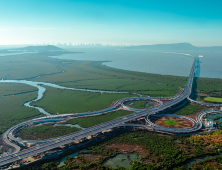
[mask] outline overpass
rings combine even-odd
[[[7,156],[1,158],[0,161],[0,166],[3,166],[22,159],[38,154],[44,152],[48,151],[73,142],[79,140],[85,139],[86,137],[94,135],[106,130],[121,126],[125,123],[147,115],[151,115],[164,110],[173,106],[181,102],[190,96],[192,89],[193,81],[195,73],[196,65],[196,58],[195,58],[188,78],[187,83],[183,90],[177,95],[173,97],[172,96],[172,100],[164,104],[159,105],[155,107],[154,107],[129,115],[110,121],[101,124],[82,130],[63,136],[56,138],[51,139],[51,140],[37,146],[32,147]],[[114,107],[118,105],[118,101],[114,106]],[[191,129],[186,132],[190,132],[193,130]],[[175,133],[178,130],[174,129]]]
[[[13,143],[11,143],[8,139],[16,143],[45,143],[45,142],[53,140],[54,139],[38,140],[26,140],[20,139],[15,137],[14,134],[21,129],[30,125],[35,124],[49,122],[54,122],[63,121],[70,117],[72,118],[76,118],[89,116],[93,116],[105,114],[111,112],[116,111],[121,108],[126,110],[140,112],[138,111],[147,110],[145,109],[141,109],[131,108],[124,105],[125,102],[142,100],[145,101],[151,101],[159,103],[157,104],[161,104],[163,103],[155,98],[149,97],[127,97],[129,98],[124,98],[119,100],[112,106],[108,108],[101,110],[92,112],[88,112],[71,114],[66,114],[52,115],[38,118],[26,121],[16,125],[7,130],[3,135],[4,136],[3,139],[8,145],[10,145],[16,149],[15,152],[17,152],[19,151],[19,147]]]

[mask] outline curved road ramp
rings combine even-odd
[[[163,111],[168,108],[170,108],[185,100],[190,96],[192,89],[193,81],[195,73],[197,59],[195,58],[188,78],[187,83],[183,90],[175,96],[171,97],[172,100],[164,104],[160,104],[154,107],[144,110],[139,111],[129,115],[110,121],[82,130],[63,136],[55,138],[48,140],[42,141],[43,143],[33,147],[19,151],[17,150],[13,153],[0,158],[0,166],[4,166],[28,157],[36,155],[72,143],[80,140],[84,141],[87,137],[99,134],[104,131],[111,129],[115,129],[116,127],[125,126],[133,126],[126,123],[132,121],[139,118],[151,115]],[[136,126],[146,127],[149,129],[158,130],[166,132],[179,133],[190,133],[200,129],[202,127],[201,118],[206,112],[198,114],[197,122],[193,122],[194,126],[182,131],[180,130],[161,127],[151,124],[149,126],[145,125],[133,125]],[[5,140],[9,142],[9,140],[13,140],[13,129],[17,128],[20,124],[18,124],[7,131],[4,135]],[[117,105],[122,103],[128,99],[121,99],[113,106],[111,110],[115,110]],[[56,117],[53,119],[62,119],[62,116],[66,116],[60,114],[61,118]],[[36,141],[34,142],[40,143],[40,141]],[[26,122],[20,123],[25,124]],[[46,119],[48,118],[43,118]]]

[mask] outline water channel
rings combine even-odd
[[[143,58],[142,63],[146,63],[144,67],[145,71],[141,65],[141,63],[137,64],[136,66],[135,61],[130,58],[125,59],[124,57],[120,58],[117,54],[118,59],[112,58],[106,58],[112,61],[114,62],[107,62],[103,64],[111,67],[123,69],[136,71],[149,72],[163,74],[164,70],[158,70],[152,69],[153,61],[151,62],[149,54],[152,54],[152,59],[156,60],[153,57],[154,53],[148,52],[142,52],[143,53],[141,57]],[[39,82],[23,80],[0,80],[0,83],[18,83],[30,85],[36,87],[38,90],[38,94],[36,99],[29,101],[24,104],[25,106],[30,107],[37,109],[42,113],[46,115],[50,115],[50,113],[46,112],[44,109],[31,105],[31,102],[40,100],[43,96],[46,89],[42,85],[62,89],[73,90],[84,91],[102,93],[126,93],[128,92],[107,91],[93,90],[73,88],[66,87],[58,85],[51,83]],[[126,154],[119,154],[112,158],[110,158],[104,162],[104,165],[114,168],[117,166],[122,166],[128,169],[131,167],[130,162],[131,160],[135,160],[139,161],[141,157],[136,155],[136,153],[131,153],[128,158]],[[158,62],[166,59],[170,62],[174,60],[178,61],[180,67],[180,63],[186,65],[179,74],[183,76],[187,76],[190,68],[189,62],[193,61],[188,58],[184,58],[183,54],[179,56],[172,57],[171,59],[166,56],[169,56],[165,54],[155,53],[156,57],[158,63],[163,63],[165,62]],[[90,56],[93,53],[90,51],[86,51],[89,53],[73,54],[68,54],[60,56],[56,56],[52,58],[60,58],[64,59],[64,56],[66,59],[79,60],[80,57],[82,60],[98,60]],[[202,157],[192,159],[182,164],[180,164],[190,168],[192,164],[211,158],[216,157],[207,155]],[[214,119],[220,117],[217,121],[222,121],[222,113],[218,114],[212,115],[207,115],[207,118]],[[214,72],[215,75],[203,74],[206,77],[216,77],[221,78],[221,74],[215,74],[220,71],[219,67],[215,67],[218,69]],[[35,52],[19,52],[17,53],[0,54],[0,56],[12,55],[28,53],[37,53]],[[84,129],[78,125],[62,124],[56,124],[53,126],[65,126],[76,127]],[[66,156],[60,162],[59,167],[63,165],[68,156]],[[69,156],[75,157],[79,154],[77,152],[70,155]],[[204,63],[208,63],[204,60],[208,60],[207,56],[206,58],[202,59]],[[134,55],[141,53],[141,52],[135,51],[133,54]],[[127,52],[123,51],[122,53],[132,53],[132,51]],[[103,51],[102,51],[101,57],[105,56]],[[104,61],[104,58],[102,59],[99,58],[98,61]],[[147,67],[147,63],[151,63],[150,67]],[[170,72],[166,72],[168,74],[175,75]],[[149,61],[148,62],[144,62],[144,59]],[[168,66],[172,68],[169,62]],[[128,67],[132,65],[136,67]],[[152,70],[153,71],[147,70],[148,68]],[[211,70],[209,71],[213,72],[215,70]],[[119,60],[125,60],[123,62]],[[184,60],[187,64],[184,64]],[[119,62],[122,65],[118,65]],[[130,62],[134,64],[129,64]],[[178,73],[177,71],[173,73]],[[166,68],[166,66],[162,68]],[[141,66],[137,68],[137,66]],[[179,70],[181,70],[181,66],[180,68]],[[160,68],[162,67],[157,67]]]
[[[131,166],[130,161],[140,161],[141,157],[142,158],[141,156],[136,154],[137,153],[131,153],[127,156],[126,154],[118,154],[115,156],[111,158],[109,158],[105,161],[104,162],[103,164],[111,168],[115,168],[119,166],[123,166],[125,168],[130,169]],[[60,161],[59,165],[56,167],[60,167],[64,165],[66,164],[64,163],[68,157],[71,157],[76,158],[78,154],[78,152],[76,152],[74,153],[69,155],[62,158]],[[85,149],[83,150],[81,151],[84,152],[87,150]]]
[[[103,164],[111,168],[118,168],[116,167],[121,166],[127,169],[130,169],[131,165],[130,166],[130,161],[140,161],[141,157],[142,156],[135,154],[137,153],[131,153],[127,156],[126,154],[119,154],[113,157],[106,160]]]
[[[61,167],[62,166],[66,164],[64,163],[68,157],[72,157],[76,158],[78,154],[78,152],[76,152],[74,153],[69,155],[62,158],[60,161],[59,165],[57,165],[57,167]],[[88,151],[85,149],[83,150],[81,151],[83,152]]]
[[[215,120],[219,122],[222,122],[222,113],[217,113],[219,114],[209,114],[205,117],[209,120],[215,121],[213,120]]]
[[[212,155],[205,155],[205,156],[194,158],[190,160],[186,161],[184,161],[186,162],[179,165],[180,166],[185,166],[187,168],[191,167],[194,163],[196,163],[204,161],[208,159],[214,158],[215,157],[219,155],[210,156]],[[221,154],[218,156],[222,156],[222,152]]]
[[[23,80],[0,80],[0,83],[16,83],[25,84],[36,87],[38,89],[37,98],[33,100],[29,101],[24,104],[25,106],[37,109],[41,113],[45,114],[47,116],[51,115],[51,114],[47,112],[43,109],[42,108],[30,105],[31,102],[40,100],[42,98],[45,91],[46,90],[44,86],[43,88],[43,85],[60,89],[72,90],[81,91],[92,92],[101,93],[123,93],[125,94],[129,92],[125,92],[109,91],[94,90],[84,89],[74,88],[66,87],[62,86],[51,83],[39,82]]]

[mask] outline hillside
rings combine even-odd
[[[16,48],[12,50],[25,51],[36,51],[40,52],[47,51],[60,51],[64,50],[60,48],[52,45],[48,45],[44,46],[29,46],[21,48]]]
[[[163,44],[147,45],[131,46],[126,47],[124,48],[130,49],[147,50],[158,50],[156,51],[161,50],[213,50],[211,51],[218,50],[222,50],[222,46],[215,46],[205,47],[201,47],[193,46],[192,44],[188,43],[177,43],[173,44]]]
[[[189,43],[177,43],[175,44],[163,44],[147,45],[133,46],[127,47],[125,48],[136,49],[151,50],[176,50],[174,49],[181,50],[192,50],[198,48]]]

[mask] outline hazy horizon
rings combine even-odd
[[[56,0],[58,1],[49,0],[45,1],[41,0],[37,1],[24,0],[18,1],[16,0],[0,1],[0,16],[1,20],[0,33],[0,45],[19,44],[36,44],[51,43],[49,44],[66,43],[78,44],[85,43],[96,43],[116,45],[140,45],[163,44],[167,44],[185,42],[191,43],[195,46],[222,46],[222,12],[221,10],[222,2],[217,0],[210,1],[200,0],[193,1],[189,0],[183,2],[172,0],[167,1],[161,0],[154,1],[114,0],[77,0],[73,1],[67,0]]]

